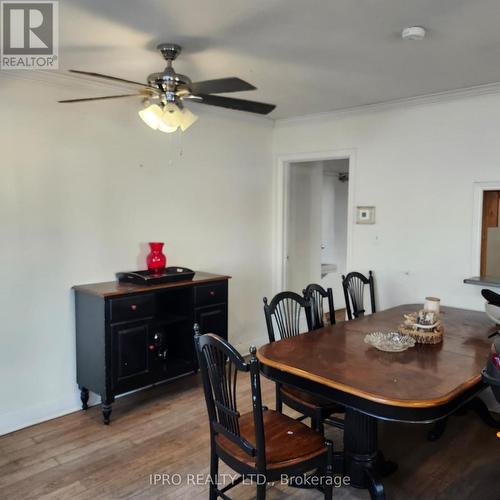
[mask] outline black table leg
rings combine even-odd
[[[487,405],[479,398],[474,398],[461,408],[455,412],[455,415],[464,415],[469,410],[474,411],[481,419],[485,424],[496,429],[500,429],[500,421],[496,420],[489,411]],[[447,422],[447,418],[443,418],[443,419],[436,421],[432,429],[429,431],[427,436],[429,441],[436,441],[442,436],[445,430]]]
[[[496,429],[500,429],[500,422],[493,417],[484,401],[479,398],[474,398],[466,404],[466,408],[474,411],[481,419],[485,424],[491,427]]]
[[[346,408],[344,436],[345,474],[350,477],[350,485],[356,488],[367,488],[370,492],[371,498],[375,500],[385,500],[385,492],[380,477],[394,471],[397,467],[395,463],[385,461],[378,449],[378,434],[377,419],[350,408]]]
[[[447,420],[447,418],[443,418],[443,419],[436,421],[433,426],[431,430],[428,432],[427,437],[429,441],[435,441],[439,439],[443,434],[446,428]]]

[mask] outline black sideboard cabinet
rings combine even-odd
[[[228,276],[196,272],[193,280],[159,285],[145,286],[125,283],[109,282],[75,286],[77,374],[77,382],[81,392],[82,408],[87,409],[89,390],[101,396],[104,423],[109,425],[112,406],[115,396],[159,382],[198,371],[193,338],[193,325],[198,322],[202,333],[213,332],[227,339],[228,321]]]

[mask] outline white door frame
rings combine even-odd
[[[352,232],[354,217],[355,197],[356,149],[342,149],[340,150],[332,150],[300,153],[278,156],[276,162],[274,175],[275,179],[273,248],[274,271],[273,276],[274,293],[284,290],[286,270],[286,256],[287,248],[286,219],[289,185],[289,173],[290,163],[328,160],[349,159],[348,209],[346,265],[349,270],[351,266]]]

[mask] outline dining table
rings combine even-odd
[[[444,430],[446,419],[454,413],[475,410],[489,426],[500,428],[500,423],[490,414],[486,404],[477,396],[488,387],[482,380],[481,372],[486,363],[492,341],[487,337],[495,332],[496,328],[483,312],[451,307],[441,307],[440,319],[443,330],[443,341],[437,344],[418,344],[402,352],[386,352],[378,350],[364,341],[366,335],[375,332],[397,332],[406,315],[422,309],[421,304],[405,304],[350,321],[345,321],[264,345],[258,349],[257,354],[263,375],[280,384],[286,384],[341,404],[345,407],[344,428],[344,449],[339,463],[344,475],[349,477],[351,487],[368,489],[372,499],[385,499],[384,477],[398,468],[396,464],[385,459],[378,445],[378,420],[421,424],[434,423],[433,431],[429,433],[429,439],[437,439]]]

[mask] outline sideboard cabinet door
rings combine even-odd
[[[225,339],[228,337],[227,326],[227,304],[219,304],[219,305],[195,309],[195,321],[200,327],[201,334],[209,333],[213,333]]]
[[[112,342],[113,368],[113,375],[115,386],[124,383],[131,384],[134,379],[141,378],[149,373],[150,369],[150,356],[148,347],[149,343],[149,324],[146,322],[130,323],[122,325],[115,325],[111,327]]]

